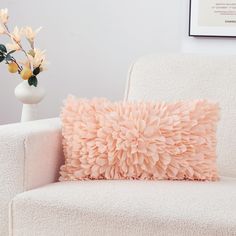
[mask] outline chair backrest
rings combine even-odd
[[[218,128],[218,144],[217,149],[219,170],[221,175],[236,177],[236,56],[231,56],[213,55],[211,56],[194,54],[177,54],[173,55],[152,55],[141,58],[131,67],[128,77],[125,98],[127,100],[154,100],[171,101],[187,99],[194,99],[205,98],[219,102],[221,109],[221,119]]]

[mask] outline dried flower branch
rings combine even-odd
[[[9,30],[8,23],[9,17],[8,13],[8,9],[0,9],[0,35],[6,35],[10,38],[11,42],[6,44],[6,47],[4,44],[0,44],[0,63],[4,61],[8,66],[8,70],[10,73],[14,73],[18,72],[20,74],[22,79],[27,80],[29,85],[37,87],[38,82],[37,75],[46,69],[46,61],[45,50],[41,50],[35,47],[35,38],[38,33],[42,27],[40,27],[34,31],[31,27],[27,26],[22,28],[15,26],[12,32]],[[27,59],[22,62],[16,60],[16,59],[11,55],[18,51],[22,51]],[[25,50],[22,44],[22,39],[25,38],[29,42],[30,46],[29,51]]]

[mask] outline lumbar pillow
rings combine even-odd
[[[219,109],[217,104],[205,100],[183,101],[170,103],[162,102],[117,102],[113,103],[105,99],[76,99],[75,97],[69,96],[66,102],[61,115],[62,123],[63,146],[65,157],[65,163],[61,168],[60,175],[61,173],[60,181],[90,179],[146,179],[155,180],[159,179],[186,180],[218,180],[218,175],[216,165],[216,125],[219,118]]]

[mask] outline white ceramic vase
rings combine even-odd
[[[41,87],[38,85],[37,87],[33,86],[29,86],[28,81],[22,81],[15,89],[15,95],[18,100],[23,103],[22,113],[21,118],[21,122],[23,122],[35,120],[37,119],[37,105],[45,96],[45,90]]]

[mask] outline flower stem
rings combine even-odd
[[[13,58],[11,58],[14,63],[16,63],[16,64],[18,67],[18,73],[21,74],[19,73],[23,70],[22,66],[21,66],[17,63],[16,59],[12,57]]]

